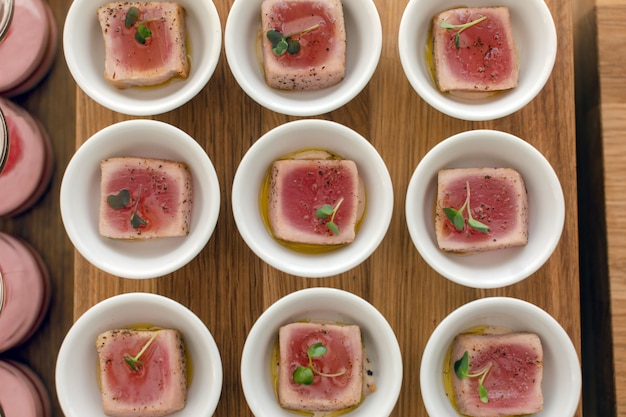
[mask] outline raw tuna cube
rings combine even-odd
[[[172,2],[115,2],[106,4],[98,9],[97,14],[102,29],[105,51],[105,77],[113,85],[119,88],[160,84],[176,76],[187,78],[189,71],[189,66],[185,42],[186,25],[185,20],[185,10],[179,4]],[[135,37],[140,23],[148,28],[153,35],[145,38],[145,43],[139,42]],[[139,10],[138,20],[126,28],[126,17],[131,6]]]
[[[456,403],[460,412],[465,415],[476,417],[515,416],[536,413],[543,409],[543,400],[541,388],[543,372],[543,352],[540,339],[536,334],[526,333],[509,333],[505,334],[464,334],[456,337],[452,348],[451,366],[454,370],[454,363],[463,357],[466,351],[469,355],[469,374],[479,373],[489,367],[483,384],[487,391],[488,402],[482,402],[479,396],[478,377],[459,379],[453,371],[453,387]]]
[[[102,405],[106,415],[118,417],[136,417],[163,416],[185,408],[187,388],[185,351],[183,339],[179,331],[171,329],[155,330],[138,330],[122,329],[108,331],[99,335],[96,341],[99,365],[99,381],[102,394]],[[147,344],[148,346],[138,359],[143,363],[136,363],[134,371],[125,358],[129,356],[136,357]],[[150,341],[156,331],[156,337]]]
[[[518,84],[518,58],[511,28],[508,7],[483,7],[481,8],[460,8],[449,10],[435,16],[433,23],[433,58],[436,81],[442,92],[454,91],[469,92],[490,92],[515,88]],[[459,32],[459,28],[446,29],[440,26],[442,21],[452,25],[461,25],[478,20],[483,17],[487,18]]]
[[[147,239],[161,237],[176,237],[188,235],[191,216],[193,191],[191,173],[184,163],[165,160],[133,157],[118,157],[101,161],[101,195],[99,225],[100,235],[107,237],[121,239]]]
[[[453,252],[474,252],[525,245],[528,240],[528,199],[524,181],[518,172],[509,168],[469,168],[465,169],[439,170],[437,202],[435,217],[435,227],[438,244],[441,250]],[[458,229],[445,213],[444,208],[459,210],[464,206],[468,192],[468,183],[470,199],[462,214],[465,220],[462,230]],[[489,227],[488,233],[472,228],[468,223],[468,208],[471,209],[472,218]]]
[[[282,326],[279,331],[279,352],[278,391],[279,401],[282,407],[295,410],[320,411],[339,410],[359,404],[363,395],[363,348],[360,329],[357,325],[341,325],[299,322]],[[312,359],[315,370],[313,382],[309,385],[296,383],[293,375],[298,366],[309,367],[307,348],[319,342],[327,349],[325,354]],[[318,373],[323,373],[331,376],[323,376]]]
[[[269,204],[269,218],[271,227],[275,237],[286,241],[319,245],[330,245],[351,243],[355,238],[355,228],[358,220],[359,198],[359,179],[356,164],[348,160],[278,160],[272,165]],[[337,209],[333,221],[338,228],[337,233],[327,226],[332,217],[319,218],[315,211],[326,204]]]
[[[262,4],[262,38],[263,60],[266,82],[272,88],[288,90],[315,90],[335,85],[345,77],[346,36],[341,0],[264,0]],[[272,49],[272,42],[267,36],[268,30],[276,30],[285,35],[294,34],[289,37],[300,44],[299,52],[293,53],[286,51],[278,56]]]

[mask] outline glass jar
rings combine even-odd
[[[0,0],[0,35],[5,32],[0,41],[0,96],[11,97],[24,93],[37,85],[49,71],[55,59],[57,48],[58,29],[50,6],[44,0]]]
[[[0,361],[0,415],[8,417],[51,417],[51,407],[49,394],[40,378],[34,371],[24,364],[13,360],[4,359]]]
[[[48,310],[50,299],[50,281],[48,271],[40,255],[28,244],[22,240],[0,232],[0,353],[8,350],[23,343],[33,335],[42,322]]]
[[[7,99],[0,97],[0,106],[2,121],[6,126],[4,145],[0,145],[7,150],[5,158],[4,166],[0,172],[0,189],[2,193],[0,200],[0,216],[14,216],[23,212],[32,207],[47,189],[51,179],[53,170],[53,153],[49,137],[41,124],[25,110]]]

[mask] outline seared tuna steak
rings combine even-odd
[[[286,241],[318,245],[333,245],[351,243],[355,238],[359,207],[359,199],[365,197],[359,195],[359,179],[356,164],[348,160],[276,160],[271,169],[271,179],[269,199],[269,218],[272,231],[275,237]],[[325,217],[318,212],[325,207],[330,210]]]
[[[435,217],[435,227],[437,239],[440,249],[452,252],[474,252],[525,245],[528,240],[528,199],[524,181],[518,172],[509,168],[465,168],[442,170],[438,172],[438,187]],[[448,216],[451,210],[457,211],[462,218],[457,219],[461,222],[457,224]],[[472,226],[476,223],[470,222],[469,213],[473,220],[481,223],[489,229]]]
[[[191,173],[184,163],[165,160],[133,157],[117,157],[101,161],[101,191],[99,231],[102,236],[120,239],[147,239],[161,237],[173,237],[186,236],[189,232],[193,194]]]
[[[450,368],[454,369],[456,364],[467,352],[469,360],[469,376],[460,380],[455,371],[452,376],[455,401],[459,410],[462,414],[474,417],[491,417],[524,415],[540,412],[543,407],[543,399],[541,387],[543,372],[543,352],[540,338],[534,333],[507,333],[505,334],[463,334],[456,337],[453,344]],[[479,390],[479,376],[471,376],[486,374],[482,383],[486,391],[486,401],[481,400]]]
[[[158,330],[138,330],[122,329],[108,331],[99,335],[96,341],[99,365],[99,380],[102,393],[102,406],[107,415],[117,417],[141,417],[164,416],[185,408],[187,388],[185,350],[182,337],[179,331],[170,329]],[[131,358],[135,358],[139,355],[138,362],[132,363]]]
[[[472,92],[487,93],[514,88],[518,83],[518,58],[512,33],[508,7],[482,7],[480,8],[459,8],[446,11],[436,16],[433,22],[433,58],[436,81],[441,92]],[[447,26],[462,26],[468,24],[467,28]]]
[[[263,60],[266,82],[272,88],[288,90],[316,90],[334,85],[343,80],[345,73],[346,35],[341,0],[264,0],[262,4],[262,38]],[[289,49],[274,48],[281,37],[277,33],[289,38],[290,44],[297,44],[297,52],[292,45]],[[268,31],[273,31],[278,38],[268,37]]]
[[[338,410],[360,404],[363,394],[363,349],[360,328],[355,325],[340,325],[305,322],[298,322],[281,327],[279,331],[279,350],[278,391],[279,401],[282,407],[295,410],[320,411]],[[324,354],[312,358],[312,380],[309,384],[298,382],[294,373],[298,367],[309,367],[309,356],[307,352],[312,345],[322,345],[326,350]]]
[[[105,77],[113,85],[119,88],[160,84],[176,76],[187,78],[189,69],[185,40],[186,33],[185,10],[179,4],[172,2],[116,2],[106,4],[98,9],[97,14],[102,29],[105,51]],[[137,10],[137,16],[132,18],[128,17],[130,9]],[[147,34],[141,27],[149,29]]]

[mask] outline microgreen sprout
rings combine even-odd
[[[150,20],[139,21],[139,9],[133,6],[128,9],[124,23],[126,28],[132,27],[139,22],[134,36],[136,41],[141,44],[146,44],[146,39],[152,37],[152,32],[146,25]],[[150,19],[155,20],[157,19]]]
[[[317,218],[322,219],[326,219],[330,216],[330,220],[326,222],[326,226],[336,235],[339,234],[339,230],[338,226],[334,223],[334,219],[337,212],[344,199],[342,196],[333,208],[330,204],[326,204],[316,209],[315,214]]]
[[[314,374],[326,377],[337,377],[342,375],[347,371],[343,370],[340,372],[332,374],[323,373],[319,371],[314,367],[312,359],[326,355],[327,349],[320,341],[309,346],[307,350],[307,354],[309,362],[309,367],[301,366],[297,367],[293,374],[293,379],[297,384],[310,385],[314,382]]]
[[[110,207],[115,210],[120,210],[128,207],[131,199],[130,193],[127,189],[123,189],[117,194],[112,194],[107,197],[107,202]],[[136,229],[140,228],[139,227],[147,225],[147,222],[139,215],[137,210],[141,194],[142,187],[140,184],[139,194],[133,208],[130,219],[131,226]]]
[[[266,35],[272,44],[272,50],[274,54],[279,56],[288,53],[295,56],[300,50],[300,44],[298,40],[293,38],[294,35],[300,37],[307,33],[316,29],[320,26],[318,23],[303,30],[292,32],[284,36],[279,30],[271,29],[266,32]]]
[[[460,209],[456,210],[452,208],[443,208],[444,212],[457,229],[457,230],[462,231],[465,226],[465,220],[463,213],[467,206],[468,217],[467,224],[472,228],[480,232],[484,233],[488,233],[490,230],[488,226],[472,217],[470,205],[470,189],[469,182],[466,182],[466,186],[467,192],[466,199],[463,205]]]
[[[154,340],[159,333],[155,331],[151,337],[142,348],[137,355],[133,357],[128,354],[124,355],[124,360],[129,366],[133,372],[138,372],[138,365],[143,365],[143,362],[139,360],[140,358],[145,352],[150,345]]]
[[[454,363],[454,367],[455,373],[459,379],[470,378],[478,378],[478,388],[480,400],[484,403],[488,403],[488,392],[484,385],[484,381],[488,373],[492,366],[491,362],[478,372],[473,373],[469,373],[469,355],[468,351],[465,351],[463,356],[458,360]]]
[[[460,49],[460,33],[464,30],[481,22],[487,19],[487,16],[482,16],[482,17],[473,21],[468,22],[464,24],[451,24],[446,21],[442,19],[440,23],[440,27],[447,29],[460,29],[456,33],[454,37],[455,44],[457,49]]]

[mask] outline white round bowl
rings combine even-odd
[[[133,120],[122,122],[106,127],[89,138],[76,152],[68,164],[61,184],[60,197],[61,216],[68,236],[76,248],[89,262],[106,272],[125,278],[154,278],[173,272],[187,264],[203,249],[214,231],[220,208],[220,189],[216,172],[206,152],[194,139],[180,129],[162,122],[150,120]],[[165,159],[186,163],[192,173],[193,193],[193,204],[189,235],[184,237],[153,239],[143,241],[114,239],[103,237],[98,232],[101,177],[100,161],[109,157],[134,156]]]
[[[108,3],[108,0],[75,0],[71,3],[65,22],[63,37],[64,54],[69,70],[79,87],[90,97],[103,106],[120,113],[138,116],[146,116],[164,113],[180,107],[198,94],[205,86],[211,77],[217,65],[221,50],[222,35],[220,19],[212,0],[181,0],[177,1],[186,9],[187,37],[190,54],[190,71],[187,79],[175,79],[160,85],[147,88],[137,87],[125,89],[119,89],[111,85],[104,77],[105,54],[104,43],[99,22],[96,15],[97,8]]]
[[[193,363],[193,375],[187,393],[187,402],[185,408],[171,416],[183,417],[212,416],[215,410],[221,393],[223,375],[221,359],[217,346],[210,332],[201,320],[191,311],[179,303],[163,296],[147,293],[129,293],[112,297],[102,301],[89,309],[76,321],[67,334],[60,348],[56,364],[55,377],[57,396],[65,417],[106,417],[101,406],[101,393],[98,385],[96,339],[99,334],[109,330],[122,328],[139,324],[148,324],[164,328],[172,328],[181,331],[189,355]]]
[[[501,0],[496,5],[510,8],[511,24],[519,58],[519,84],[516,88],[481,99],[464,99],[440,92],[434,80],[430,66],[426,59],[426,48],[434,16],[443,11],[460,6],[458,1],[450,0],[410,0],[403,14],[399,29],[399,52],[402,66],[409,82],[422,99],[436,109],[448,115],[459,119],[476,121],[496,119],[512,114],[527,104],[542,90],[552,71],[556,57],[557,45],[557,37],[553,18],[544,0],[529,0],[521,2],[516,0]],[[495,6],[491,0],[476,0],[467,6],[476,7]]]
[[[461,285],[477,288],[497,288],[513,284],[530,276],[546,262],[559,242],[564,223],[565,210],[563,193],[558,177],[545,157],[531,145],[519,138],[504,132],[489,130],[474,130],[460,133],[444,140],[431,149],[419,163],[412,176],[407,190],[406,203],[406,220],[413,243],[426,262],[441,275]],[[437,174],[440,169],[465,168],[472,167],[489,167],[512,168],[518,171],[524,179],[528,194],[528,242],[526,246],[481,252],[469,255],[462,255],[444,252],[438,247],[434,224],[434,210],[437,191]]]
[[[580,365],[577,353],[568,335],[555,319],[543,310],[528,302],[512,298],[500,297],[491,297],[477,300],[461,306],[446,317],[435,329],[427,343],[421,359],[420,376],[420,383],[422,398],[429,416],[435,417],[444,416],[460,416],[446,395],[443,383],[443,367],[447,351],[457,335],[479,325],[486,325],[504,327],[514,331],[535,332],[541,340],[544,354],[542,390],[544,399],[544,407],[542,411],[532,415],[538,417],[573,417],[579,403],[582,381]]]
[[[334,122],[322,120],[298,120],[276,127],[264,135],[253,144],[241,161],[234,178],[232,190],[232,202],[234,218],[241,236],[250,248],[264,261],[275,268],[293,275],[312,278],[325,277],[342,273],[360,264],[377,248],[387,232],[393,209],[393,188],[386,165],[374,147],[363,137],[349,128]],[[355,162],[365,186],[367,203],[365,216],[353,242],[335,250],[323,253],[311,254],[294,251],[277,242],[265,226],[259,204],[259,194],[266,174],[274,161],[290,153],[311,148],[325,149]]]
[[[279,113],[296,116],[315,116],[332,111],[344,105],[358,95],[370,80],[378,64],[382,46],[382,27],[374,1],[370,0],[342,0],[346,30],[346,71],[345,78],[335,86],[315,91],[283,91],[269,87],[265,81],[262,59],[255,48],[261,27],[261,0],[236,0],[229,13],[225,27],[224,43],[227,61],[233,75],[240,86],[248,96],[264,107]]]
[[[263,312],[251,329],[243,348],[241,366],[242,387],[249,407],[256,417],[293,417],[294,412],[281,408],[274,390],[274,382],[270,373],[271,355],[278,338],[278,331],[281,326],[303,320],[316,320],[333,321],[360,326],[365,348],[372,365],[377,391],[367,396],[360,406],[344,415],[351,417],[384,417],[390,415],[398,398],[401,387],[403,373],[401,352],[393,330],[378,310],[365,300],[349,292],[331,288],[309,288],[292,293],[280,299]]]

